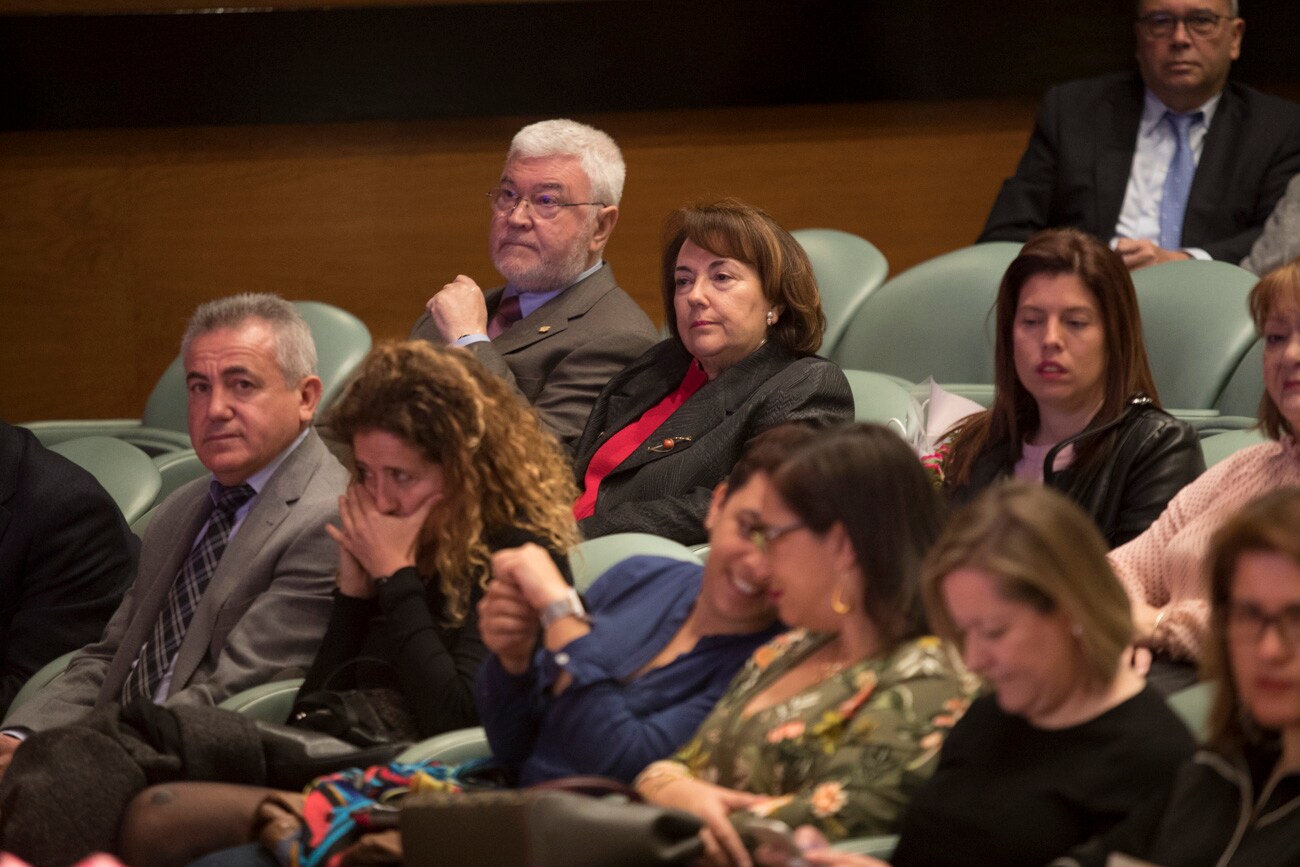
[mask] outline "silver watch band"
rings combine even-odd
[[[546,606],[539,614],[540,623],[543,629],[547,628],[557,621],[565,617],[573,616],[584,622],[589,622],[584,606],[576,589],[570,588],[564,597]]]

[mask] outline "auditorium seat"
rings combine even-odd
[[[962,384],[986,385],[993,383],[994,323],[990,314],[1002,275],[1022,246],[1014,242],[993,242],[959,249],[919,264],[888,280],[862,303],[828,357],[847,369],[875,371],[918,383],[931,376],[946,389],[963,394]]]
[[[878,423],[889,427],[910,443],[914,442],[921,428],[920,404],[908,388],[896,378],[877,372],[846,369],[844,373],[849,383],[853,396],[855,408],[854,416],[857,421]]]
[[[1235,265],[1220,261],[1183,260],[1164,263],[1135,271],[1132,275],[1140,306],[1148,356],[1162,405],[1168,409],[1213,410],[1244,358],[1258,339],[1247,305],[1247,296],[1259,278]],[[1235,415],[1254,415],[1254,406]],[[1262,372],[1257,382],[1262,389]]]
[[[1266,435],[1257,428],[1246,429],[1214,434],[1201,439],[1200,444],[1207,467],[1212,466],[1237,451],[1269,441]]]
[[[822,306],[827,320],[820,353],[828,357],[841,338],[849,322],[868,296],[882,285],[888,273],[888,262],[882,252],[867,240],[856,235],[836,229],[806,228],[791,232],[809,257],[820,292]]]
[[[613,565],[632,556],[646,555],[659,556],[702,564],[702,558],[686,546],[670,539],[647,533],[616,533],[581,542],[570,553],[570,564],[574,580],[574,586],[580,591],[584,590]]]
[[[104,436],[86,436],[59,442],[50,446],[50,450],[62,455],[89,472],[97,479],[117,505],[128,524],[134,522],[154,505],[162,484],[161,475],[148,455],[135,446],[122,440]]]

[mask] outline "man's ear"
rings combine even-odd
[[[589,247],[592,252],[600,253],[607,244],[619,217],[619,208],[615,206],[608,206],[600,209],[597,216],[596,224]]]
[[[305,424],[310,424],[313,418],[321,398],[323,387],[321,379],[317,376],[313,375],[304,378],[297,384],[296,390],[300,403],[300,421]]]
[[[728,486],[725,480],[715,487],[712,494],[709,509],[704,522],[706,530],[711,531],[721,514],[722,508],[727,495]]]

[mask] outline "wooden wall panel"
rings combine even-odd
[[[175,354],[183,323],[197,302],[238,291],[270,289],[293,299],[319,299],[343,306],[364,319],[378,338],[404,335],[430,293],[462,271],[487,285],[497,282],[486,249],[487,205],[482,194],[494,184],[510,135],[529,118],[486,118],[408,123],[24,132],[0,134],[0,414],[10,420],[138,415],[157,376]],[[1002,177],[1013,169],[1032,120],[1032,103],[1001,101],[621,113],[581,118],[613,133],[624,149],[630,170],[620,223],[608,252],[621,281],[658,321],[657,276],[660,226],[673,206],[703,198],[733,194],[767,208],[788,228],[818,225],[856,231],[882,247],[895,271],[974,240]]]

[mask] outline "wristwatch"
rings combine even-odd
[[[585,623],[591,623],[581,599],[576,589],[570,588],[564,597],[545,606],[539,614],[540,623],[543,629],[547,628],[557,621],[566,617],[572,616]]]

